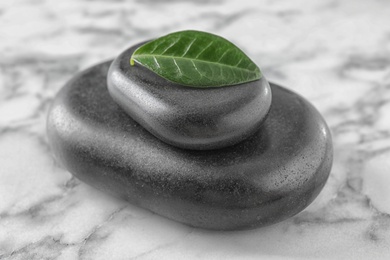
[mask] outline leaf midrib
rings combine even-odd
[[[170,59],[168,58],[175,59],[179,59],[199,62],[204,63],[209,63],[214,64],[217,66],[222,66],[240,70],[242,70],[257,74],[256,72],[259,72],[260,75],[260,71],[257,66],[256,66],[255,70],[252,70],[239,67],[234,67],[236,66],[222,63],[213,62],[197,59],[188,58],[184,57],[176,56],[168,56],[152,54],[145,54],[139,55],[141,54],[136,54],[132,57],[134,61],[136,57],[159,57],[165,59]]]

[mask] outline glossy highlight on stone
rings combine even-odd
[[[243,140],[258,130],[265,119],[270,107],[272,96],[270,87],[264,76],[259,80],[232,86],[213,88],[198,88],[182,86],[162,78],[156,74],[140,65],[130,66],[130,56],[141,44],[128,49],[118,56],[111,65],[107,78],[108,88],[110,94],[117,104],[121,106],[124,111],[151,133],[163,141],[180,148],[202,150],[215,149],[230,146]]]
[[[105,79],[111,62],[106,62],[82,72],[73,78],[56,96],[48,115],[47,129],[50,145],[57,159],[73,174],[81,180],[101,190],[123,198],[130,202],[169,218],[196,227],[220,230],[232,230],[259,227],[281,221],[296,214],[306,207],[318,194],[327,180],[332,164],[332,144],[330,134],[325,122],[313,106],[300,96],[286,89],[272,84],[273,102],[267,119],[259,130],[243,142],[223,149],[202,151],[183,149],[169,145],[155,137],[130,117],[113,101],[108,93]]]

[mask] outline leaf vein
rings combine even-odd
[[[159,69],[161,69],[161,67],[156,58],[157,57],[153,57],[154,61]]]
[[[134,55],[135,58],[149,58],[158,57],[161,59],[180,59],[190,61],[193,63],[194,61],[195,60],[200,63],[204,63],[213,64],[219,67],[221,66],[224,67],[230,67],[234,69],[246,71],[249,73],[254,73],[255,75],[255,71],[254,70],[250,70],[246,68],[236,67],[233,65],[208,61],[201,60],[197,60],[193,58],[189,58],[177,56],[168,56],[152,54],[153,55],[147,54],[140,54],[138,55]]]
[[[156,44],[155,44],[154,48],[150,51],[151,54],[154,53],[154,52],[158,47],[160,45]]]
[[[243,58],[240,58],[240,59],[236,65],[234,66],[237,66],[242,62]],[[248,68],[247,67],[247,69],[248,69]]]
[[[211,41],[204,49],[195,56],[195,60],[196,59],[207,49],[215,42]]]
[[[175,58],[173,58],[173,61],[178,70],[179,74],[182,75],[183,75],[183,74],[180,68],[177,63]]]
[[[178,38],[168,46],[164,51],[159,54],[159,55],[163,55],[165,53],[172,47],[181,39],[179,38]]]
[[[224,52],[218,60],[217,63],[221,61],[224,56],[229,52],[229,50],[225,50]]]
[[[194,38],[187,47],[185,51],[181,56],[182,57],[184,57],[188,52],[191,47],[196,40],[196,38]]]
[[[200,73],[198,69],[193,60],[190,60],[193,66],[197,72],[198,72],[201,77],[203,77],[202,73]]]

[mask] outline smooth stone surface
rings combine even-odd
[[[172,145],[182,148],[202,150],[226,147],[240,142],[255,132],[265,119],[271,104],[272,94],[267,81],[263,76],[260,80],[233,86],[214,88],[199,88],[187,87],[167,81],[149,70],[139,65],[131,66],[129,62],[132,54],[140,44],[128,49],[116,58],[112,64],[107,77],[108,89],[111,96],[131,117],[158,138]]]
[[[297,94],[278,86],[272,84],[273,102],[267,119],[260,130],[246,140],[234,146],[218,150],[198,151],[182,149],[169,145],[155,137],[126,114],[111,98],[107,91],[105,79],[110,63],[106,62],[79,74],[62,89],[55,99],[48,116],[47,127],[49,140],[56,157],[70,172],[83,181],[97,188],[124,198],[133,203],[174,220],[198,227],[225,230],[241,229],[267,225],[280,221],[296,214],[306,207],[318,194],[327,180],[332,164],[332,145],[330,133],[323,119],[313,106]]]

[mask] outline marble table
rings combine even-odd
[[[0,253],[0,259],[390,259],[390,1],[344,1],[322,0],[266,1],[188,0],[80,1],[2,0],[0,4]],[[258,229],[234,232],[217,232],[192,228],[169,220],[102,193],[75,179],[53,159],[45,133],[46,115],[52,99],[65,82],[79,71],[99,62],[113,58],[127,47],[141,41],[181,29],[193,29],[209,31],[230,39],[243,49],[262,69],[268,79],[296,91],[314,104],[323,115],[331,128],[334,144],[334,165],[327,184],[317,199],[299,215],[275,225]]]

